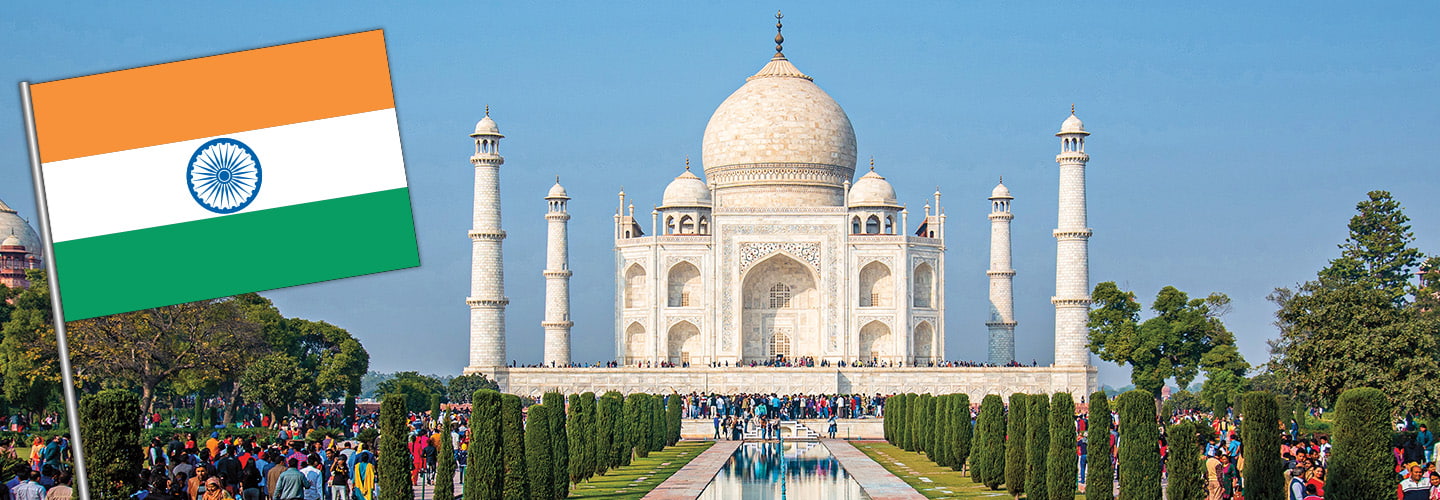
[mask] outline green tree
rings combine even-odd
[[[926,429],[926,398],[924,394],[912,394],[911,405],[907,412],[908,414],[907,432],[910,434],[908,438],[911,450],[917,453],[924,453],[926,450],[927,438]]]
[[[1004,447],[1005,458],[1004,473],[1004,483],[1011,494],[1017,498],[1026,493],[1027,480],[1026,475],[1028,471],[1026,450],[1028,445],[1027,440],[1029,436],[1027,431],[1029,422],[1028,411],[1030,407],[1028,395],[1021,393],[1014,393],[1009,396],[1009,409],[1007,417],[1008,426],[1005,434]]]
[[[650,435],[650,450],[653,452],[663,450],[666,444],[668,433],[668,426],[665,415],[664,403],[662,397],[658,395],[651,395],[649,399],[650,413],[649,411],[651,428]]]
[[[649,451],[648,447],[650,426],[645,414],[648,395],[641,393],[629,394],[625,400],[624,421],[628,423],[625,435],[626,441],[627,457],[631,456],[639,458],[647,458]],[[629,465],[631,458],[626,458],[622,465]]]
[[[588,454],[592,446],[593,432],[589,423],[581,394],[571,394],[568,398],[568,413],[567,428],[569,451],[569,479],[571,483],[578,483],[587,477],[589,472],[593,471],[593,464],[587,464]]]
[[[1047,483],[1048,475],[1048,455],[1050,451],[1049,434],[1050,419],[1049,398],[1043,394],[1029,395],[1029,406],[1026,411],[1026,474],[1026,499],[1043,500],[1049,498],[1050,490]]]
[[[57,356],[57,347],[47,279],[44,270],[32,269],[25,272],[32,285],[26,289],[13,289],[0,286],[0,317],[3,322],[3,338],[0,342],[0,384],[6,403],[33,412],[43,412],[51,402],[60,400],[61,382]]]
[[[380,500],[413,500],[414,496],[412,484],[409,477],[412,465],[407,447],[410,429],[406,422],[407,410],[407,395],[403,393],[391,393],[383,399],[378,423],[381,431],[380,443],[377,486],[380,491]]]
[[[259,402],[272,418],[288,415],[289,406],[300,401],[302,392],[308,389],[309,374],[303,371],[298,360],[288,353],[274,353],[256,360],[245,368],[240,377],[240,382],[249,389],[247,396],[251,401]]]
[[[551,408],[543,404],[535,404],[527,408],[525,443],[527,475],[531,500],[551,500],[555,498],[554,485],[555,462],[551,455],[552,450],[550,414]]]
[[[429,398],[429,408],[428,413],[429,417],[432,421],[439,420],[441,413],[441,402],[442,396],[438,393],[432,393]]]
[[[1111,449],[1109,443],[1110,431],[1113,425],[1108,397],[1104,391],[1098,391],[1090,395],[1089,402],[1088,424],[1085,438],[1087,445],[1086,500],[1112,500],[1114,487]]]
[[[455,377],[449,381],[446,391],[449,403],[466,404],[471,402],[470,397],[477,391],[482,389],[499,390],[498,384],[482,374],[468,374]]]
[[[1206,495],[1205,486],[1203,449],[1208,436],[1201,438],[1197,428],[1205,425],[1190,421],[1183,421],[1169,427],[1167,432],[1169,452],[1166,462],[1167,477],[1166,498],[1172,500],[1203,500]]]
[[[1006,419],[1001,396],[991,394],[986,396],[982,401],[977,422],[977,435],[981,437],[978,442],[980,449],[978,464],[984,467],[976,467],[980,476],[980,481],[990,490],[998,490],[1006,475],[1006,452],[1007,444],[1005,439]]]
[[[552,482],[552,492],[557,500],[568,496],[569,488],[569,447],[565,400],[564,395],[558,392],[548,392],[543,395],[542,401],[549,410],[548,420],[550,427],[551,457],[554,469],[551,474]]]
[[[1390,449],[1391,433],[1389,422],[1392,410],[1388,397],[1383,391],[1371,388],[1358,388],[1345,391],[1338,399],[1335,407],[1336,415],[1332,456],[1328,464],[1326,492],[1330,498],[1384,498],[1395,495],[1394,459]]]
[[[888,435],[887,440],[892,444],[902,449],[908,449],[905,442],[904,424],[907,420],[906,405],[906,394],[896,394],[886,400],[884,420]]]
[[[500,397],[500,444],[503,461],[501,482],[503,486],[501,495],[489,495],[489,498],[522,499],[529,498],[528,468],[526,462],[526,441],[523,420],[522,402],[518,396],[503,393]],[[471,468],[467,469],[467,482],[469,478]],[[471,462],[478,465],[472,455]],[[482,484],[494,484],[483,481]],[[481,499],[488,500],[485,495]]]
[[[1161,485],[1161,461],[1158,448],[1159,436],[1155,400],[1147,391],[1133,390],[1120,395],[1116,400],[1119,416],[1121,442],[1119,446],[1119,472],[1120,500],[1158,500],[1162,498]]]
[[[1097,285],[1092,293],[1096,305],[1089,315],[1089,348],[1103,360],[1131,366],[1131,378],[1137,389],[1145,390],[1158,398],[1166,380],[1173,378],[1182,387],[1188,387],[1205,365],[1205,356],[1218,348],[1234,345],[1234,338],[1220,319],[1229,309],[1230,298],[1216,292],[1203,299],[1192,299],[1185,293],[1171,286],[1161,288],[1150,308],[1156,315],[1140,324],[1138,318],[1139,306],[1132,292],[1122,291],[1112,282],[1104,282]],[[1231,349],[1223,352],[1237,357],[1239,352]]]
[[[436,448],[436,475],[434,493],[432,498],[438,500],[449,500],[454,498],[454,483],[456,466],[454,446],[451,440],[449,418],[441,418],[437,430],[437,436],[439,443]]]
[[[972,439],[973,433],[968,395],[963,393],[955,394],[952,400],[951,423],[953,434],[953,449],[954,457],[950,465],[953,471],[961,471],[969,458],[971,454]],[[972,475],[974,474],[972,465]]]
[[[407,394],[407,411],[417,413],[426,411],[430,409],[428,404],[430,395],[443,393],[445,389],[444,384],[436,378],[411,371],[397,373],[391,378],[382,382],[378,386],[377,391],[382,394]]]
[[[481,389],[466,398],[471,401],[471,417],[470,442],[467,449],[467,467],[464,479],[464,500],[496,500],[501,499],[505,484],[505,442],[503,419],[510,416],[503,415],[501,394],[493,390]],[[515,419],[519,419],[518,398]]]
[[[583,469],[582,474],[583,478],[588,479],[598,473],[598,463],[603,452],[608,451],[608,445],[600,443],[600,437],[604,431],[598,427],[598,401],[594,392],[587,391],[581,395],[581,400],[586,422],[585,440],[587,444],[586,454],[582,463]]]
[[[1349,235],[1340,248],[1340,255],[1317,273],[1316,279],[1291,288],[1277,288],[1268,298],[1278,306],[1276,315],[1281,337],[1271,342],[1270,372],[1279,375],[1283,386],[1309,405],[1330,406],[1345,389],[1361,387],[1384,387],[1397,411],[1431,416],[1440,405],[1440,388],[1431,382],[1440,376],[1440,314],[1424,305],[1438,300],[1428,292],[1422,293],[1411,280],[1417,270],[1440,260],[1425,260],[1419,250],[1410,247],[1416,240],[1399,203],[1386,191],[1372,191],[1356,208],[1358,213],[1348,222]]]
[[[934,427],[935,443],[933,447],[932,459],[937,466],[949,467],[952,455],[951,445],[953,438],[950,426],[950,407],[951,395],[939,395],[934,398],[935,407],[934,418]]]
[[[615,401],[613,403],[616,417],[613,421],[614,425],[611,437],[612,458],[610,464],[611,469],[630,465],[633,453],[634,431],[630,427],[635,418],[633,414],[635,402],[631,398],[623,396],[617,392],[613,392]]]
[[[603,394],[597,402],[596,456],[595,473],[602,476],[611,468],[613,464],[618,465],[616,458],[618,445],[613,441],[616,427],[621,415],[620,413],[622,406],[619,393],[611,391]]]
[[[1047,460],[1047,483],[1049,490],[1049,497],[1053,500],[1072,500],[1075,495],[1077,480],[1077,466],[1075,421],[1076,413],[1074,401],[1070,393],[1058,392],[1052,396],[1050,412],[1051,416],[1049,430],[1049,456]]]
[[[1241,426],[1242,452],[1245,465],[1242,470],[1243,475],[1244,495],[1247,500],[1283,500],[1287,497],[1283,474],[1283,464],[1280,452],[1279,411],[1275,395],[1269,393],[1253,391],[1243,396],[1241,412],[1243,420]]]
[[[113,499],[125,498],[135,490],[135,481],[142,469],[141,428],[137,417],[140,413],[140,402],[138,397],[130,391],[118,389],[108,389],[82,398],[79,405],[81,430],[90,487],[96,498]]]
[[[683,410],[683,399],[678,393],[673,393],[666,398],[666,416],[668,433],[667,446],[674,446],[681,438],[681,433]]]

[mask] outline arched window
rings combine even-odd
[[[922,263],[915,268],[913,276],[913,306],[919,308],[928,308],[932,307],[933,284],[933,270],[928,263]]]
[[[894,219],[892,215],[887,215],[885,220],[884,234],[895,234]]]
[[[626,342],[625,346],[626,350],[624,358],[627,364],[643,360],[649,358],[648,345],[648,336],[643,326],[637,322],[632,322],[626,330]]]
[[[852,234],[861,234],[862,230],[862,225],[861,220],[859,216],[852,217]]]
[[[699,219],[698,230],[698,234],[709,234],[709,226],[708,219],[702,215]]]
[[[646,303],[645,296],[645,280],[646,282],[645,269],[636,263],[628,268],[625,275],[625,308],[636,308],[645,307]]]
[[[860,273],[859,306],[864,307],[878,307],[891,305],[891,274],[889,268],[883,263],[877,261],[870,263],[863,267]]]
[[[694,220],[688,214],[681,217],[679,224],[679,229],[678,234],[695,234],[695,229]]]
[[[866,234],[879,234],[881,229],[880,226],[880,222],[878,217],[874,215],[870,215],[866,222]]]
[[[787,332],[782,330],[776,329],[773,333],[768,346],[769,356],[790,356],[792,350],[791,339]]]
[[[676,230],[675,223],[675,218],[672,216],[667,216],[665,223],[665,234],[675,234]]]
[[[782,283],[777,283],[770,288],[769,293],[769,300],[768,304],[769,308],[774,309],[787,308],[791,307],[792,296],[790,287]]]
[[[668,306],[673,307],[687,307],[699,305],[695,300],[699,298],[701,281],[701,276],[697,267],[689,262],[680,262],[671,268],[668,274]]]

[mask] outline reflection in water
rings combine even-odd
[[[869,498],[823,445],[815,442],[772,443],[744,443],[731,457],[700,496],[700,500],[740,499],[833,500],[861,500]]]

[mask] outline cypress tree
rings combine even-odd
[[[1344,391],[1337,400],[1332,452],[1325,487],[1327,498],[1382,498],[1395,495],[1394,459],[1390,448],[1391,432],[1388,420],[1393,409],[1385,393],[1374,388],[1357,388]]]
[[[1053,500],[1072,500],[1075,495],[1077,480],[1077,465],[1075,419],[1075,407],[1073,399],[1069,393],[1056,392],[1051,399],[1050,450],[1047,466],[1049,476],[1046,481],[1050,491],[1049,497]]]
[[[649,399],[651,408],[650,415],[651,422],[650,449],[652,452],[661,451],[666,445],[668,437],[668,425],[665,412],[663,397],[659,395],[652,395]]]
[[[907,428],[910,451],[917,453],[923,453],[925,450],[924,443],[925,433],[924,435],[925,406],[924,395],[912,394],[912,407],[907,413]]]
[[[626,445],[628,452],[638,459],[648,457],[649,425],[645,412],[648,405],[646,399],[649,395],[638,393],[628,395],[625,402],[624,415],[623,421],[628,423],[626,431]],[[630,459],[626,458],[624,465],[630,465]]]
[[[500,435],[501,457],[497,462],[502,462],[501,471],[502,495],[491,496],[490,498],[519,499],[529,498],[528,468],[526,462],[526,441],[523,421],[522,402],[518,396],[506,394],[500,396]],[[467,485],[465,494],[469,493],[468,482],[473,466],[466,473]],[[470,463],[479,465],[473,452],[470,456]]]
[[[1049,498],[1050,491],[1046,481],[1048,477],[1048,464],[1050,423],[1049,398],[1042,394],[1030,395],[1030,406],[1027,410],[1026,439],[1026,498],[1032,500],[1045,500]]]
[[[568,474],[570,483],[578,483],[585,478],[586,466],[586,456],[591,446],[590,440],[593,436],[590,431],[580,394],[571,394],[568,398],[568,410],[569,416],[567,423],[569,466]]]
[[[556,500],[567,498],[569,489],[569,448],[565,402],[565,396],[558,392],[548,392],[542,396],[542,402],[547,408],[550,433],[551,455],[553,470],[551,474],[552,486],[551,492]]]
[[[1003,443],[1005,456],[1004,467],[1004,483],[1008,491],[1017,498],[1026,492],[1027,452],[1027,434],[1029,401],[1028,395],[1020,393],[1010,394],[1009,400],[1008,425]]]
[[[1001,397],[993,394],[985,397],[982,401],[977,422],[977,435],[981,436],[979,442],[982,447],[979,456],[980,481],[990,490],[998,490],[1005,478],[1006,443],[1005,439],[1006,425],[1006,418]]]
[[[935,431],[936,441],[934,448],[933,459],[937,466],[948,467],[952,459],[952,449],[953,435],[951,434],[950,407],[952,395],[940,395],[935,398]]]
[[[945,435],[947,427],[943,409],[942,395],[929,397],[928,406],[928,424],[930,428],[930,442],[929,447],[932,461],[940,466],[947,465],[946,450],[943,446],[946,442]]]
[[[953,445],[951,468],[955,471],[961,471],[970,457],[972,438],[972,426],[969,399],[967,394],[961,393],[955,395],[952,399],[951,425],[953,433]]]
[[[1283,473],[1283,463],[1280,452],[1279,408],[1275,396],[1267,392],[1251,391],[1242,398],[1242,414],[1241,435],[1242,441],[1244,497],[1248,500],[1283,500],[1287,497]]]
[[[596,413],[597,417],[596,463],[595,468],[596,474],[603,475],[613,466],[618,465],[616,449],[612,439],[615,434],[616,423],[619,419],[621,406],[619,393],[611,391],[601,396],[597,403]]]
[[[393,393],[385,396],[380,410],[379,423],[381,436],[377,474],[377,485],[380,490],[380,500],[413,500],[414,495],[410,477],[412,465],[407,447],[410,428],[406,422],[407,410],[405,393]]]
[[[889,444],[894,445],[895,441],[891,432],[893,420],[891,417],[896,397],[892,396],[885,400],[882,422],[882,431],[883,439]]]
[[[451,438],[448,419],[440,418],[437,431],[439,442],[436,459],[436,475],[433,499],[438,500],[450,500],[454,498],[454,484],[456,465],[454,448]]]
[[[441,394],[431,394],[429,398],[429,418],[433,424],[439,417],[441,412]]]
[[[204,413],[206,397],[204,391],[197,391],[194,401],[192,420],[192,427],[200,428],[204,428],[205,413]],[[274,409],[266,409],[273,413],[274,413]]]
[[[684,400],[678,393],[673,393],[667,397],[666,404],[666,410],[668,435],[667,446],[672,446],[678,443],[681,437],[682,415]]]
[[[1097,391],[1090,396],[1089,401],[1088,425],[1085,438],[1087,446],[1086,500],[1111,500],[1114,495],[1114,474],[1110,444],[1109,443],[1112,420],[1108,397],[1103,391]]]
[[[1162,499],[1161,484],[1161,463],[1158,447],[1159,436],[1155,401],[1150,392],[1139,390],[1134,390],[1120,395],[1116,402],[1118,407],[1121,442],[1119,448],[1119,464],[1120,500],[1158,500]]]
[[[142,469],[141,426],[135,416],[140,414],[140,398],[135,393],[121,389],[109,389],[83,397],[79,403],[81,431],[85,446],[86,462],[90,467],[90,484],[96,494],[94,498],[122,499],[134,492],[135,483]]]
[[[582,465],[582,475],[585,480],[594,476],[598,471],[598,462],[601,457],[602,450],[608,450],[608,446],[604,446],[600,442],[601,430],[598,424],[597,408],[598,402],[594,393],[587,391],[581,395],[581,401],[586,423],[586,435],[585,440],[587,447]]]
[[[503,496],[505,464],[502,455],[502,396],[494,390],[482,389],[476,391],[472,396],[472,413],[470,434],[471,440],[467,450],[467,466],[463,490],[464,500],[499,500]]]
[[[892,444],[902,449],[907,449],[905,439],[904,427],[907,417],[906,408],[907,398],[905,394],[894,394],[886,401],[885,416],[885,421],[889,428],[889,436],[888,441]]]
[[[615,392],[615,416],[612,434],[612,455],[610,468],[616,468],[629,465],[632,457],[632,431],[629,425],[632,421],[633,401],[631,397],[623,397]]]
[[[1204,441],[1208,441],[1208,431],[1206,438],[1201,438],[1197,428],[1205,425],[1197,422],[1183,421],[1168,428],[1167,435],[1169,439],[1170,451],[1166,461],[1167,479],[1166,498],[1170,500],[1203,500],[1206,495],[1205,487],[1203,454]]]
[[[554,461],[551,455],[552,450],[550,414],[551,408],[543,404],[537,404],[529,407],[527,411],[525,439],[527,474],[531,500],[552,500],[554,496]]]

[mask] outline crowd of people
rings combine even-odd
[[[748,394],[728,395],[692,393],[682,396],[682,417],[696,419],[717,418],[734,416],[747,419],[753,416],[763,419],[774,417],[786,420],[844,418],[870,418],[883,416],[883,409],[886,396],[877,393],[871,396],[854,394],[846,395],[810,395]]]
[[[882,368],[901,367],[1034,367],[1039,365],[1034,359],[1029,366],[1014,360],[1003,364],[963,360],[951,360],[912,362],[872,359],[868,360],[817,360],[812,357],[790,357],[778,356],[772,359],[743,361],[732,363],[728,361],[708,363],[704,365],[693,364],[687,361],[678,362],[642,360],[625,363],[613,361],[588,363],[550,364],[519,364],[512,360],[510,368],[679,368],[689,368],[693,366],[704,366],[713,368],[806,367],[878,367]]]

